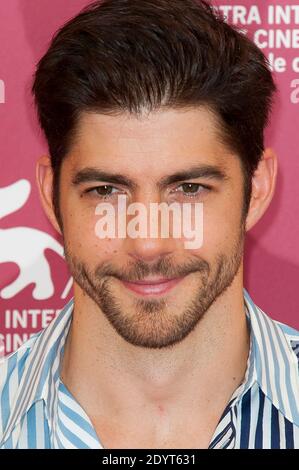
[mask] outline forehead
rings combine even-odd
[[[237,164],[238,158],[233,152],[222,143],[219,137],[220,131],[219,124],[214,114],[204,107],[197,108],[161,110],[137,117],[128,113],[111,116],[95,113],[82,113],[76,131],[76,137],[69,154],[70,163],[77,170],[85,166],[100,166],[105,170],[117,170],[118,172],[129,171],[139,172],[144,175],[151,174],[156,170],[158,176],[166,170],[180,171],[187,165],[204,164],[217,165],[224,169]]]

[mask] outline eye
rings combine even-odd
[[[101,185],[103,186],[99,186],[92,188],[90,188],[85,191],[85,193],[93,194],[100,197],[106,198],[111,196],[116,193],[112,191],[114,190],[118,193],[118,189],[111,185]]]
[[[203,192],[210,190],[211,189],[207,186],[197,183],[184,183],[175,189],[176,192],[183,193],[183,195],[187,195],[189,197],[194,197],[198,195]],[[182,190],[178,189],[182,187]]]

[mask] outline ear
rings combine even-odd
[[[250,205],[246,220],[246,231],[250,230],[258,221],[263,215],[267,209],[271,201],[274,194],[276,184],[278,165],[278,161],[275,152],[268,147],[264,152],[262,157],[252,179],[252,192]]]
[[[53,197],[52,199],[53,191],[53,171],[51,165],[51,161],[49,156],[43,156],[38,159],[36,166],[36,180],[37,184],[42,205],[45,212],[48,218],[55,229],[62,235],[62,232],[56,217],[53,205]]]

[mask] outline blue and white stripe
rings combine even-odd
[[[71,322],[73,307],[73,298],[46,329],[32,337],[15,352],[3,360],[0,366],[0,448],[89,448],[100,449],[104,448],[87,414],[67,389],[60,379],[59,368],[66,338]],[[244,303],[251,334],[251,345],[244,381],[235,391],[222,415],[208,448],[248,448],[252,449],[291,448],[299,448],[299,332],[282,323],[270,319],[253,301],[244,287]]]

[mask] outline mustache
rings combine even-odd
[[[141,281],[146,277],[153,276],[158,276],[167,279],[182,277],[195,272],[210,272],[210,264],[206,261],[201,259],[195,258],[177,266],[173,265],[169,259],[163,258],[153,264],[149,264],[141,260],[136,261],[135,263],[129,265],[128,269],[119,269],[108,263],[97,267],[95,273],[96,277],[100,278],[107,277],[114,277],[122,281],[132,282]]]

